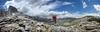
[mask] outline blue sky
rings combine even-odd
[[[82,13],[96,13],[96,12],[99,12],[100,10],[99,7],[100,7],[100,0],[51,0],[46,4],[55,3],[56,1],[60,1],[60,2],[57,2],[58,6],[55,8],[54,9],[51,9],[51,12],[53,10],[53,11],[59,11],[62,12],[62,11],[68,11],[69,13],[79,13],[79,14],[82,14]],[[4,4],[7,0],[0,0],[0,7],[2,7],[2,5],[4,5]],[[65,4],[61,4],[65,2]],[[94,5],[95,5],[95,8],[94,8]],[[17,1],[17,0],[16,1]],[[19,0],[18,0],[19,1]],[[98,11],[97,11],[98,10]]]
[[[57,7],[59,8],[57,8],[53,10],[62,11],[68,11],[72,13],[75,12],[81,12],[79,13],[84,12],[95,12],[95,9],[93,8],[93,4],[100,4],[100,0],[59,0],[57,1],[66,2],[71,2],[73,4],[71,5],[64,5]],[[0,6],[1,8],[3,4],[4,6],[4,3],[8,0],[0,0]],[[82,1],[86,2],[88,6],[85,8],[83,8],[83,6]],[[50,1],[53,2],[57,0],[52,0],[54,1]]]
[[[0,9],[4,7],[1,6],[3,6],[6,1],[7,0],[0,0]]]
[[[0,5],[5,5],[3,4],[7,1],[5,0],[0,0]]]
[[[71,2],[73,4],[71,5],[65,5],[58,8],[55,10],[60,11],[58,10],[63,11],[61,10],[72,12],[70,13],[76,12],[85,13],[83,12],[90,13],[96,12],[93,6],[95,4],[100,4],[100,0],[58,0],[60,1]],[[86,2],[87,7],[85,8],[83,8],[83,4],[82,1],[85,2]],[[72,7],[72,5],[73,5],[73,6]]]

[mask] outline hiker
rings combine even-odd
[[[55,15],[53,16],[52,17],[52,18],[55,24],[56,22],[57,24],[57,16]]]

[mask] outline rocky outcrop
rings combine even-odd
[[[18,13],[19,13],[17,9],[15,7],[11,6],[10,5],[8,9],[0,9],[0,17],[2,17],[14,15]],[[6,12],[6,10],[7,10],[7,11]]]
[[[2,19],[1,18],[0,25],[0,32],[72,32],[70,31],[74,32],[78,32],[80,31],[75,28],[67,27],[60,26],[50,25],[46,23],[42,22],[35,21],[30,19],[23,16],[16,16],[18,17],[13,16],[11,17],[6,17]],[[78,31],[74,31],[74,29],[76,30]]]

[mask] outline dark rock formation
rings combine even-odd
[[[19,11],[14,7],[13,6],[9,6],[8,11],[11,13],[15,13]]]
[[[13,15],[14,13],[18,13],[18,11],[15,7],[11,6],[9,6],[8,11],[5,11],[5,9],[0,9],[0,17],[4,17],[9,15]]]

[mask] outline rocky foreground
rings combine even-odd
[[[20,16],[12,16],[4,17],[0,18],[0,32],[100,32],[100,25],[99,20],[100,20],[99,18],[93,16],[89,16],[77,19],[78,20],[74,20],[70,22],[67,22],[67,21],[63,23],[49,24],[50,23],[36,21],[26,16],[22,16],[18,15]],[[98,21],[96,21],[97,19]],[[63,22],[63,21],[62,20],[62,22]]]
[[[23,13],[19,12],[18,12],[16,8],[12,6],[10,6],[8,10],[9,11],[0,11],[0,32],[100,32],[100,17],[96,16],[87,16],[80,18],[68,18],[58,19],[56,24],[55,22],[54,24],[53,20],[52,22],[51,19],[43,18],[41,18],[37,16],[32,16],[24,15]]]

